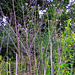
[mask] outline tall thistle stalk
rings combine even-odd
[[[51,75],[54,75],[53,63],[53,60],[52,49],[53,51],[52,46],[52,41],[50,33],[50,29],[49,32],[49,36],[50,48],[50,54],[51,66]]]
[[[15,75],[17,75],[17,68],[18,64],[17,57],[17,52],[16,54],[16,70]]]
[[[11,65],[9,61],[9,75],[11,75]]]

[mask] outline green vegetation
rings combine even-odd
[[[9,18],[9,22],[7,22],[5,26],[1,23],[2,24],[0,27],[1,34],[0,39],[0,47],[1,49],[0,54],[1,52],[0,59],[0,75],[75,75],[75,37],[75,14],[75,4],[70,6],[69,8],[70,10],[71,9],[68,13],[66,13],[66,5],[69,3],[63,3],[67,1],[65,1],[61,3],[60,1],[56,0],[52,2],[49,3],[49,5],[44,4],[41,0],[36,2],[32,2],[28,0],[17,0],[9,0],[7,1],[5,0],[1,2],[0,11],[1,9],[1,16],[3,19],[3,15],[10,17]],[[46,11],[44,13],[40,19],[39,17],[39,13],[41,6],[45,6],[42,8],[48,7]],[[40,5],[37,5],[38,2],[40,2]],[[6,1],[7,5],[5,3]],[[70,8],[74,8],[74,9],[72,9]]]

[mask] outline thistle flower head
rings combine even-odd
[[[63,9],[59,10],[62,11],[63,11]]]
[[[55,4],[52,6],[55,7]]]
[[[59,12],[58,13],[59,15]]]
[[[38,5],[39,7],[39,4]]]
[[[54,28],[56,28],[55,25]]]
[[[28,5],[28,3],[24,3],[27,5]]]
[[[30,7],[33,8],[33,6]]]
[[[25,28],[24,29],[25,31]]]
[[[71,38],[71,36],[68,37]]]
[[[42,49],[45,49],[44,45],[43,47],[42,45]]]
[[[56,7],[55,7],[56,9],[58,8]]]
[[[54,20],[57,22],[58,22],[58,19]]]
[[[51,25],[52,27],[52,24]]]
[[[19,27],[21,24],[18,24]]]

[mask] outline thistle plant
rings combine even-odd
[[[65,4],[62,3],[56,0],[50,3],[46,9],[45,11],[44,7],[41,8],[40,3],[38,6],[38,1],[33,1],[33,2],[30,0],[23,1],[25,0],[18,1],[12,0],[11,2],[8,0],[8,3],[6,0],[7,5],[6,5],[9,10],[8,10],[7,14],[10,18],[9,17],[10,21],[9,21],[6,26],[0,25],[2,29],[3,27],[2,33],[0,38],[2,39],[0,47],[1,45],[0,67],[0,74],[3,75],[9,75],[7,74],[14,75],[51,75],[73,75],[75,70],[74,64],[75,60],[74,61],[75,53],[75,35],[74,30],[69,27],[71,27],[71,23],[74,23],[74,17],[70,20],[65,13],[66,11]],[[4,3],[2,3],[0,7],[1,12],[2,16],[6,14],[5,10],[3,6]],[[43,0],[42,6],[46,6],[45,5],[46,3]],[[41,13],[43,17],[39,18],[39,17]],[[39,11],[41,10],[42,8],[42,10],[39,15]],[[64,16],[65,18],[65,19],[63,18]],[[42,12],[43,10],[43,14]],[[11,4],[13,5],[10,5]]]

